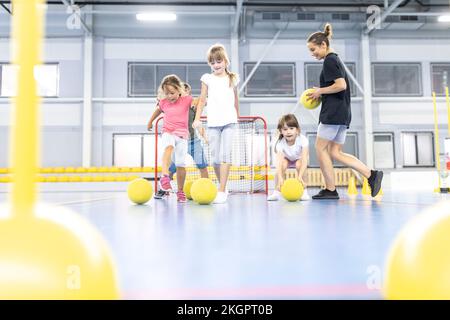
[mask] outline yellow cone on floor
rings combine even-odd
[[[352,175],[349,180],[348,187],[348,195],[358,195],[358,191],[356,185],[356,181],[355,176]]]
[[[371,189],[368,183],[368,182],[367,178],[364,178],[363,180],[362,195],[366,195],[371,196]]]

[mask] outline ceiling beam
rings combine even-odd
[[[243,0],[237,0],[236,3],[237,8],[236,10],[234,24],[233,28],[233,32],[234,34],[237,33],[237,32],[239,25],[240,18],[242,10]]]
[[[6,11],[11,15],[12,15],[12,12],[11,11],[8,7],[7,8],[5,4],[1,3],[0,2],[1,8],[2,6],[5,10]]]

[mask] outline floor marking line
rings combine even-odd
[[[85,200],[81,200],[65,202],[58,203],[54,204],[57,206],[61,206],[75,204],[85,203],[99,201],[108,200],[116,198],[117,197],[107,197],[105,198],[101,198]]]

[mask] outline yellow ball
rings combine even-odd
[[[153,194],[153,189],[151,183],[145,179],[141,178],[138,178],[130,182],[127,189],[128,196],[131,201],[137,204],[143,204],[147,202],[152,198]]]
[[[192,200],[191,191],[192,184],[194,183],[194,180],[188,180],[190,181],[186,181],[184,185],[183,190],[185,194],[187,199]]]
[[[303,193],[304,189],[303,186],[299,180],[294,178],[290,178],[286,180],[285,180],[281,188],[281,192],[284,198],[288,201],[298,201],[301,197]]]
[[[308,99],[310,98],[306,95],[315,91],[312,88],[310,89],[305,90],[301,96],[300,101],[303,106],[307,109],[314,109],[318,107],[321,103],[321,99]]]
[[[450,299],[450,201],[446,201],[427,209],[424,213],[414,218],[402,229],[390,249],[385,273],[384,292],[386,299]]]
[[[30,299],[34,300],[47,299],[63,300],[68,299],[120,299],[117,277],[113,259],[106,242],[95,228],[83,218],[67,209],[38,205],[35,211],[37,215],[21,214],[15,213],[15,218],[5,217],[10,215],[10,209],[3,207],[0,213],[0,287],[0,299]]]
[[[217,188],[211,180],[207,178],[201,178],[193,182],[191,189],[191,193],[192,199],[196,202],[200,204],[210,204],[216,198],[217,192]]]

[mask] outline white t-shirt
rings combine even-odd
[[[208,86],[207,108],[207,123],[208,127],[218,127],[233,123],[237,123],[237,114],[235,106],[235,100],[234,87],[240,82],[238,77],[231,87],[229,84],[229,76],[219,77],[212,74],[204,74],[200,80]]]
[[[308,139],[303,135],[301,133],[296,139],[294,144],[290,146],[291,145],[288,145],[286,140],[287,139],[283,138],[281,140],[276,142],[276,147],[275,149],[277,153],[282,152],[289,161],[295,161],[301,158],[301,156],[303,148],[307,148],[309,145]]]

